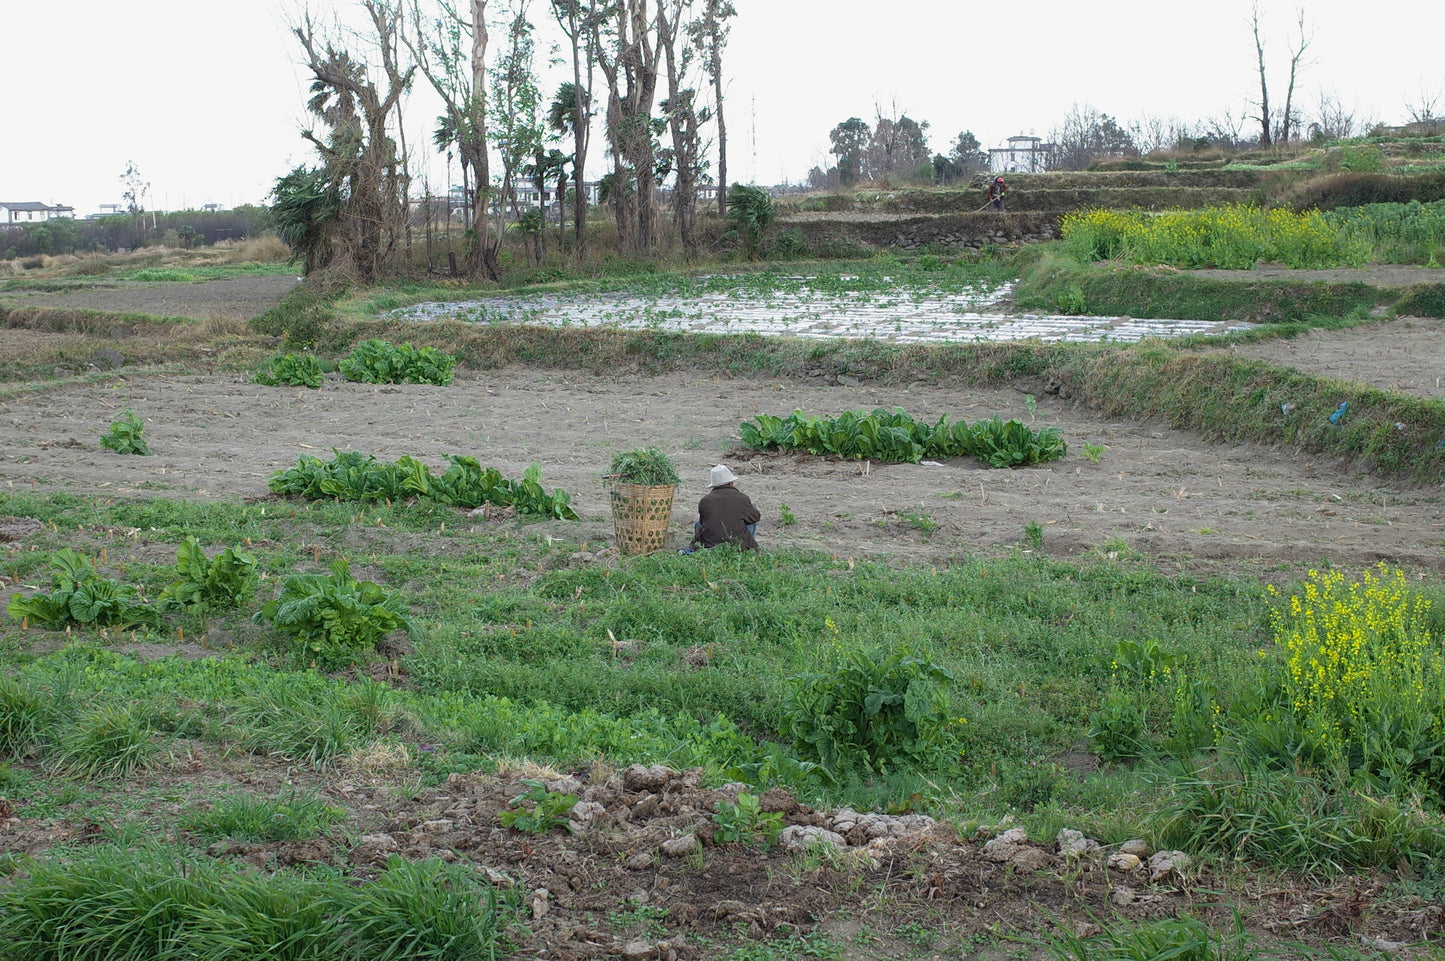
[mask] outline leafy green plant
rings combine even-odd
[[[929,535],[938,529],[938,523],[926,511],[919,507],[908,510],[904,514],[904,519],[910,527]]]
[[[344,667],[369,658],[382,637],[396,630],[411,632],[415,627],[400,596],[386,591],[374,582],[357,580],[350,576],[348,563],[343,559],[330,564],[330,575],[311,574],[291,576],[284,582],[279,596],[266,604],[256,616],[257,621],[265,621],[300,643],[298,654],[314,661],[325,669]]]
[[[12,595],[7,607],[8,614],[14,619],[45,628],[56,629],[71,626],[128,629],[141,626],[153,626],[159,622],[159,614],[130,585],[98,575],[93,561],[69,548],[62,548],[52,559],[51,594]]]
[[[1075,283],[1069,285],[1059,293],[1056,305],[1061,314],[1070,315],[1080,315],[1086,312],[1086,296],[1080,284]]]
[[[951,423],[945,415],[933,424],[918,423],[901,408],[890,410],[878,408],[870,412],[846,412],[835,417],[810,417],[796,410],[787,419],[765,414],[755,416],[754,423],[743,422],[738,429],[744,445],[757,449],[803,450],[815,454],[915,464],[925,457],[973,456],[995,468],[1041,463],[1062,458],[1068,449],[1057,428],[1044,428],[1036,432],[1017,420],[1003,421],[997,416],[988,421]]]
[[[153,454],[144,438],[144,424],[129,408],[123,412],[121,419],[110,424],[108,432],[99,439],[101,446],[119,453],[147,456]]]
[[[373,338],[360,342],[348,356],[339,362],[338,368],[348,381],[378,384],[403,384],[407,383],[445,385],[452,383],[456,358],[427,345],[418,349],[407,343],[398,347],[387,341]]]
[[[1037,520],[1032,519],[1025,524],[1023,529],[1026,540],[1032,550],[1036,551],[1042,549],[1044,528],[1039,524]]]
[[[777,219],[771,196],[762,188],[734,183],[728,190],[726,221],[742,238],[744,250],[749,257],[756,257],[760,249],[763,233]]]
[[[795,748],[817,759],[830,773],[853,768],[882,773],[909,763],[928,762],[942,744],[950,721],[946,685],[953,674],[931,661],[902,649],[891,653],[851,650],[827,671],[792,678],[782,704],[781,734],[792,738]]]
[[[318,359],[312,353],[293,353],[277,356],[271,360],[266,370],[256,374],[253,379],[255,383],[268,386],[285,385],[302,386],[318,390],[324,381],[324,372]]]
[[[508,810],[499,813],[499,820],[502,825],[515,830],[538,834],[546,834],[554,828],[566,826],[569,813],[579,800],[576,795],[550,791],[543,782],[535,779],[522,779],[529,788],[526,792],[512,799]]]
[[[520,481],[506,478],[495,468],[483,468],[473,456],[445,455],[451,466],[440,475],[433,475],[425,464],[408,455],[389,463],[358,452],[340,452],[333,449],[333,460],[326,461],[303,454],[294,467],[273,474],[268,484],[273,493],[312,499],[399,501],[413,498],[432,501],[472,509],[483,504],[514,507],[519,513],[571,520],[578,519],[567,492],[557,488],[549,495],[540,484],[541,465],[531,464]]]
[[[258,843],[298,840],[320,836],[331,826],[345,819],[346,810],[327,803],[314,793],[289,789],[272,798],[240,794],[225,795],[191,809],[180,818],[179,827],[207,840],[227,838]]]
[[[176,568],[178,577],[164,588],[157,599],[157,605],[162,611],[185,610],[198,616],[219,608],[232,608],[254,595],[259,583],[256,558],[247,552],[228,547],[209,560],[195,537],[187,535],[178,549]]]
[[[715,825],[714,840],[720,843],[732,843],[750,845],[760,845],[765,848],[772,848],[783,828],[783,818],[780,812],[762,812],[760,799],[755,795],[745,791],[739,793],[735,803],[723,800],[716,803],[713,819]]]
[[[676,485],[682,482],[670,457],[656,446],[615,452],[605,477],[608,481],[646,486]]]
[[[995,468],[1032,465],[1061,459],[1067,454],[1067,447],[1058,428],[1046,427],[1036,432],[1017,419],[1004,421],[996,414],[991,420],[979,420],[971,428],[972,454],[981,461]]]
[[[779,526],[791,526],[797,524],[797,517],[790,507],[785,502],[780,502],[779,507]]]
[[[1112,691],[1099,710],[1090,715],[1089,740],[1104,761],[1112,763],[1136,759],[1145,755],[1149,749],[1143,714],[1139,706],[1137,695],[1129,691],[1117,689]]]
[[[1099,463],[1102,456],[1106,449],[1104,445],[1099,445],[1086,442],[1083,448],[1084,456],[1093,463]]]

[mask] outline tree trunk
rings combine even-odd
[[[568,36],[572,51],[574,104],[573,129],[573,180],[574,186],[573,209],[575,255],[580,260],[585,259],[588,200],[585,185],[585,172],[590,136],[590,103],[593,86],[593,65],[595,61],[596,42],[593,30],[579,20],[578,0],[564,0],[561,6],[554,0],[554,13],[564,33]],[[584,71],[583,66],[584,56],[586,63],[586,85],[583,84]],[[565,192],[559,196],[559,207],[564,202]]]
[[[1256,1],[1252,11],[1252,27],[1257,53],[1261,98],[1259,103],[1261,128],[1260,147],[1268,147],[1272,145],[1271,130],[1271,118],[1264,55],[1263,43],[1260,32],[1259,7]]]
[[[488,40],[485,17],[488,0],[470,0],[472,20],[472,48],[471,52],[472,98],[468,106],[470,131],[475,144],[481,145],[472,158],[476,173],[472,203],[474,238],[469,253],[470,272],[475,276],[484,276],[494,281],[500,280],[500,269],[496,245],[491,236],[488,218],[490,187],[490,171],[487,148],[486,86],[487,82],[485,57]]]

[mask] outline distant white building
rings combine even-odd
[[[0,228],[8,228],[27,224],[68,217],[74,218],[74,207],[59,205],[52,206],[37,202],[0,202]]]
[[[1040,137],[1020,135],[1008,138],[1008,146],[989,149],[989,168],[992,173],[1034,173],[1048,171],[1053,163],[1057,147],[1051,143],[1044,143]]]

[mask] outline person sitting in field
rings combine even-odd
[[[711,469],[709,477],[710,491],[700,499],[698,510],[699,519],[695,524],[695,533],[688,547],[681,553],[691,553],[695,550],[711,548],[723,543],[731,543],[744,550],[756,550],[759,546],[755,538],[756,525],[762,516],[748,496],[734,486],[737,478],[727,466],[719,465]]]

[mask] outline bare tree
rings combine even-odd
[[[1313,29],[1306,31],[1305,12],[1302,7],[1297,10],[1298,39],[1290,48],[1290,61],[1289,78],[1283,111],[1277,118],[1271,110],[1265,60],[1265,41],[1263,37],[1259,1],[1252,4],[1251,27],[1256,49],[1260,89],[1260,100],[1254,102],[1259,109],[1258,120],[1261,126],[1260,147],[1270,147],[1277,141],[1288,144],[1295,127],[1297,119],[1293,101],[1299,73],[1310,64],[1302,60],[1313,39]]]
[[[1440,101],[1444,95],[1440,89],[1432,91],[1422,84],[1417,100],[1406,102],[1405,106],[1410,116],[1410,122],[1423,124],[1432,122],[1441,119],[1440,108]]]
[[[1297,13],[1298,43],[1291,47],[1289,80],[1280,130],[1280,139],[1286,144],[1290,141],[1296,120],[1293,107],[1293,100],[1299,72],[1311,64],[1302,60],[1313,39],[1314,30],[1306,31],[1304,8],[1300,8]]]
[[[1312,137],[1327,140],[1346,139],[1356,135],[1364,129],[1356,120],[1356,107],[1347,107],[1338,93],[1324,90],[1320,90],[1317,94],[1316,104],[1314,109],[1315,119],[1312,125]]]
[[[328,179],[345,187],[337,254],[360,282],[369,283],[377,279],[393,254],[405,220],[406,175],[389,132],[402,97],[416,68],[402,65],[398,59],[400,13],[382,0],[361,0],[374,32],[374,44],[380,59],[380,78],[373,80],[370,67],[327,39],[319,37],[308,13],[292,31],[302,45],[313,79],[308,109],[330,128],[324,139],[307,129],[301,135],[315,146],[325,162]]]
[[[1257,55],[1260,90],[1260,99],[1256,103],[1260,111],[1258,117],[1261,126],[1260,147],[1268,147],[1272,145],[1272,116],[1270,107],[1268,86],[1265,63],[1264,42],[1261,31],[1259,2],[1255,0],[1251,12],[1251,24]]]

